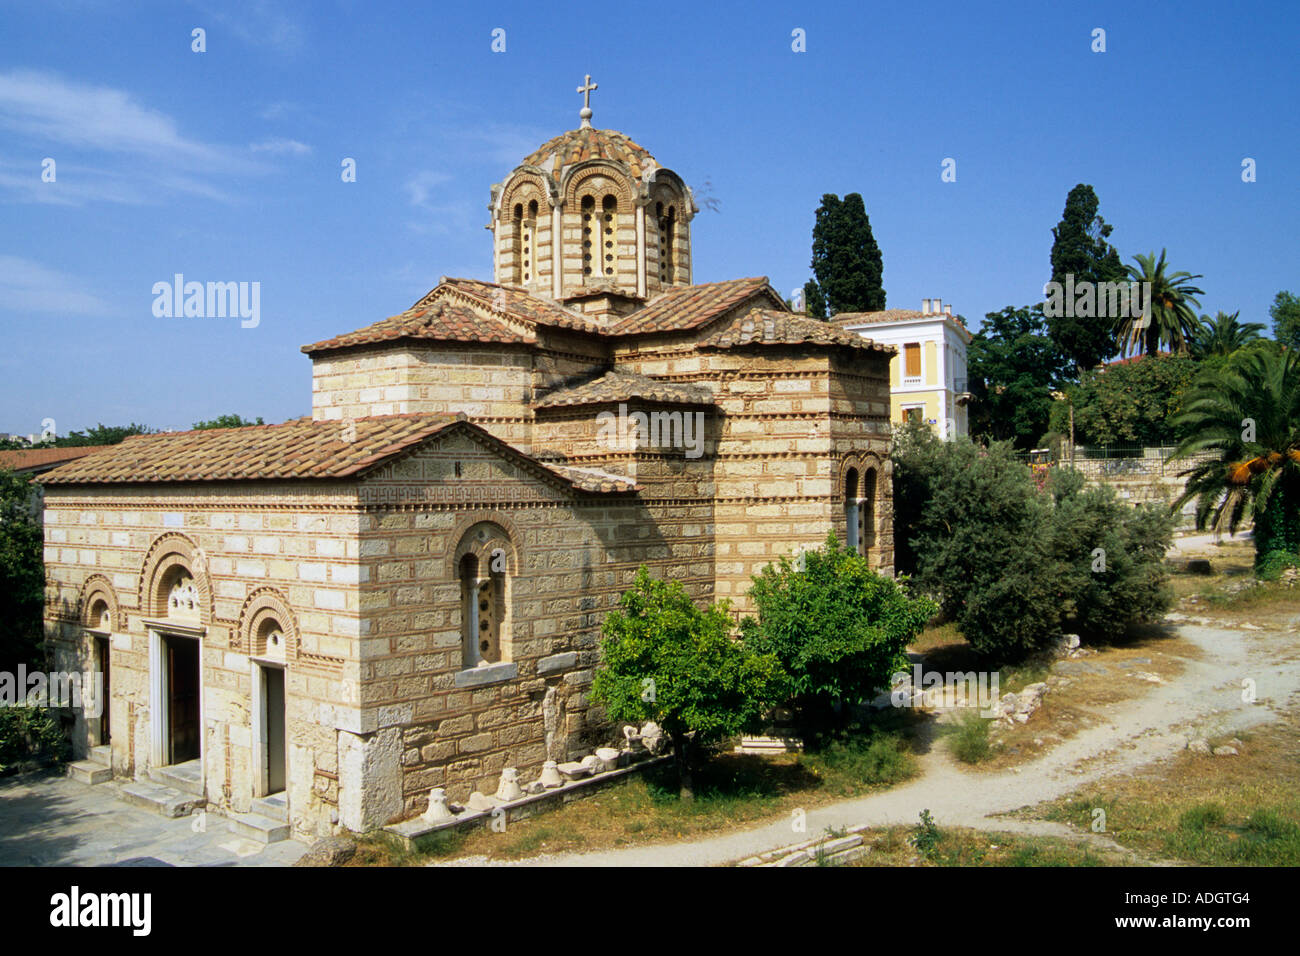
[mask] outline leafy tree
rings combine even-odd
[[[758,614],[741,622],[746,644],[756,653],[773,655],[786,673],[784,696],[791,701],[805,726],[814,729],[824,722],[832,708],[862,702],[888,686],[891,675],[907,667],[905,648],[938,608],[927,599],[913,599],[899,582],[872,572],[862,554],[841,545],[830,535],[823,548],[805,552],[797,565],[785,556],[755,575],[750,593]]]
[[[1069,406],[1073,406],[1075,440],[1077,444],[1106,445],[1163,445],[1175,443],[1178,438],[1169,420],[1180,408],[1197,375],[1197,364],[1190,357],[1179,355],[1162,355],[1154,357],[1143,357],[1085,372],[1078,383],[1065,388],[1065,400],[1056,402],[1051,409],[1051,431],[1058,434],[1068,433]]]
[[[31,511],[33,488],[30,478],[0,468],[0,670],[13,671],[18,663],[33,665],[39,663],[42,640],[44,595],[43,530]]]
[[[1154,253],[1133,256],[1135,264],[1127,267],[1132,281],[1150,284],[1149,314],[1118,319],[1116,330],[1119,335],[1122,353],[1156,355],[1164,343],[1173,351],[1183,351],[1200,326],[1200,321],[1191,306],[1200,306],[1196,297],[1205,291],[1191,284],[1193,280],[1203,277],[1182,271],[1166,273],[1166,251],[1162,249],[1158,262]]]
[[[692,769],[704,748],[716,741],[760,727],[765,710],[776,701],[776,691],[782,680],[780,666],[773,655],[756,653],[744,642],[731,639],[733,625],[726,602],[699,610],[679,583],[655,580],[644,566],[639,569],[632,588],[623,594],[619,608],[608,615],[603,626],[602,659],[594,678],[591,695],[615,721],[657,721],[672,740],[682,800],[693,800]]]
[[[227,414],[208,421],[200,421],[193,424],[195,430],[221,429],[246,427],[265,424],[260,416],[254,421],[245,420],[237,414]]]
[[[1258,323],[1240,323],[1239,311],[1231,314],[1219,311],[1213,319],[1206,315],[1201,315],[1201,324],[1188,343],[1190,356],[1200,362],[1212,356],[1227,356],[1244,346],[1259,340],[1265,327]]]
[[[1071,469],[1053,468],[1047,487],[1053,501],[1049,531],[1049,553],[1061,565],[1062,613],[1071,626],[1081,634],[1109,638],[1120,637],[1133,623],[1158,621],[1173,601],[1163,561],[1172,538],[1173,520],[1169,511],[1156,505],[1136,509],[1119,499],[1114,489],[1106,485],[1085,487],[1083,475]]]
[[[955,620],[969,643],[979,652],[1001,660],[1014,659],[1050,644],[1068,623],[1090,636],[1109,636],[1159,616],[1169,603],[1162,562],[1173,525],[1168,515],[1153,507],[1127,508],[1107,489],[1083,489],[1081,476],[1056,469],[1041,492],[1028,467],[1018,460],[1009,442],[996,442],[985,448],[965,438],[943,442],[928,429],[906,425],[897,436],[894,457],[895,539],[907,541],[900,568],[915,568],[914,584],[937,599],[945,615]],[[1104,565],[1097,565],[1097,547],[1104,551]]]
[[[1288,291],[1279,291],[1268,311],[1273,321],[1274,339],[1292,349],[1300,350],[1300,297]]]
[[[78,447],[116,444],[131,436],[154,433],[156,430],[143,425],[133,423],[126,426],[106,426],[101,423],[94,427],[83,432],[73,431],[56,439],[54,444],[58,447]]]
[[[832,315],[847,312],[877,311],[885,309],[886,296],[883,286],[883,265],[881,252],[874,238],[861,194],[849,193],[842,200],[834,194],[825,194],[815,216],[811,265],[814,279],[804,286],[809,316],[825,318],[827,307]]]
[[[1091,185],[1078,184],[1068,194],[1061,221],[1052,231],[1054,240],[1051,252],[1052,281],[1066,285],[1067,276],[1073,276],[1075,286],[1082,282],[1119,282],[1126,278],[1127,273],[1117,251],[1107,240],[1113,229],[1098,213],[1099,201]],[[1049,318],[1051,337],[1061,352],[1070,357],[1079,372],[1092,368],[1116,352],[1115,334],[1112,322],[1104,318],[1060,315]]]
[[[989,313],[968,347],[968,364],[973,400],[970,411],[970,429],[972,436],[993,440],[1011,440],[1021,449],[1033,448],[1048,428],[1054,392],[1068,373],[1070,363],[1050,338],[1041,305]]]
[[[1208,377],[1191,393],[1175,424],[1187,433],[1175,455],[1178,459],[1206,453],[1211,459],[1186,470],[1187,484],[1175,507],[1195,498],[1197,527],[1235,532],[1245,522],[1253,523],[1257,569],[1272,551],[1300,554],[1300,353],[1266,341],[1237,351],[1217,373]]]

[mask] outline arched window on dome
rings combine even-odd
[[[657,211],[659,239],[659,276],[661,284],[672,284],[676,277],[674,239],[676,223],[675,206],[669,205],[666,210],[662,202],[657,204]]]
[[[605,276],[613,277],[617,274],[618,262],[617,240],[618,221],[617,198],[612,194],[607,194],[602,201],[601,232],[601,240],[603,272]]]
[[[516,282],[520,281],[523,274],[522,264],[523,260],[523,205],[517,202],[513,209],[513,233],[511,239],[511,250],[513,254],[514,276]]]
[[[527,214],[523,221],[522,252],[522,278],[524,283],[531,281],[534,273],[538,204],[537,200],[531,200],[528,205]]]
[[[595,201],[592,195],[584,195],[581,200],[582,230],[583,276],[589,276],[593,274],[593,255],[598,254],[599,246],[599,225],[596,220]]]

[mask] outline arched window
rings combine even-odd
[[[844,498],[846,525],[846,541],[847,547],[861,553],[860,536],[858,492],[859,481],[857,469],[849,469],[845,477]]]
[[[877,482],[877,473],[875,469],[867,469],[863,476],[858,509],[860,553],[870,558],[876,544],[875,523],[875,502]]]
[[[606,276],[614,276],[617,271],[618,262],[617,245],[618,214],[616,197],[608,193],[604,198],[602,204],[602,229],[603,271]]]
[[[510,587],[509,572],[513,551],[509,538],[499,526],[485,521],[472,528],[456,551],[462,555],[456,565],[461,591],[461,609],[462,667],[467,668],[510,660]]]
[[[663,203],[657,203],[657,210],[659,241],[659,258],[660,280],[662,284],[670,284],[675,281],[674,238],[676,223],[675,206],[669,205],[665,214]]]
[[[582,227],[583,275],[588,276],[593,275],[593,255],[598,253],[599,247],[599,225],[596,220],[595,199],[590,195],[584,195],[581,200]]]
[[[513,256],[515,282],[519,282],[523,272],[522,266],[523,258],[523,205],[518,203],[513,207],[511,249]]]
[[[522,275],[524,283],[530,281],[532,277],[536,244],[536,230],[538,210],[538,204],[536,200],[531,200],[528,205],[527,215],[523,221],[522,252]]]

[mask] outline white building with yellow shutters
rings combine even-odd
[[[919,420],[930,424],[941,437],[950,438],[968,433],[967,406],[970,398],[967,379],[967,348],[972,336],[959,317],[952,314],[950,305],[944,305],[940,299],[923,299],[921,311],[898,309],[873,312],[837,314],[831,321],[847,330],[856,332],[877,343],[895,346],[898,354],[891,360],[891,421]]]

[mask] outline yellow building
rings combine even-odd
[[[941,437],[950,438],[968,433],[967,404],[970,398],[967,377],[967,348],[972,336],[958,316],[952,316],[951,305],[944,305],[940,299],[923,299],[921,311],[900,309],[860,313],[840,313],[831,320],[848,331],[853,331],[878,343],[893,346],[898,350],[890,365],[891,399],[891,421],[897,425],[906,420],[918,420],[930,424]]]

